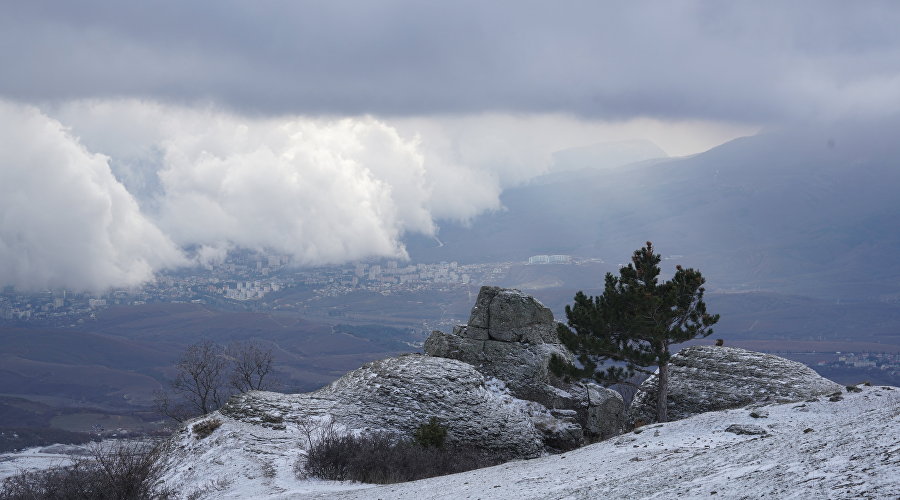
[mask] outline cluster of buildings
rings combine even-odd
[[[267,308],[266,299],[269,295],[289,288],[304,287],[319,296],[339,296],[361,290],[389,295],[394,293],[433,290],[443,291],[500,282],[514,262],[466,264],[456,262],[422,263],[402,263],[397,261],[358,263],[345,266],[298,269],[290,267],[290,256],[266,255],[244,251],[231,253],[225,261],[202,268],[162,273],[155,280],[135,289],[113,290],[102,294],[74,293],[64,290],[49,290],[38,293],[20,293],[10,287],[0,290],[0,321],[13,322],[43,321],[58,326],[73,326],[93,316],[96,310],[116,305],[185,302],[222,304],[253,301],[253,308]],[[536,255],[527,260],[529,264],[570,264],[573,258],[566,255]]]
[[[883,353],[864,352],[862,353],[838,353],[837,359],[829,362],[823,362],[819,365],[838,367],[848,367],[880,370],[891,376],[900,376],[900,353]]]
[[[10,287],[5,287],[0,294],[0,322],[18,322],[41,321],[56,325],[69,325],[76,321],[83,322],[84,318],[90,318],[97,309],[105,307],[111,303],[126,303],[121,300],[122,294],[111,293],[106,296],[101,296],[84,293],[74,293],[64,290],[48,290],[38,293],[20,293]]]
[[[528,261],[528,265],[556,264],[568,264],[572,262],[572,257],[569,255],[536,255],[530,257]]]
[[[366,290],[388,295],[399,292],[411,292],[425,290],[438,290],[443,291],[494,282],[505,275],[513,262],[462,265],[457,262],[443,262],[432,264],[412,264],[401,266],[393,260],[384,264],[358,263],[350,267],[302,271],[305,275],[304,284],[308,286],[320,286],[316,293],[325,296],[339,296],[358,290]]]

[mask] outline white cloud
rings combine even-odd
[[[66,131],[60,123],[35,109],[0,101],[0,206],[0,282],[24,289],[59,287],[100,290],[112,286],[136,285],[151,278],[154,270],[166,266],[175,266],[184,262],[182,254],[168,237],[142,215],[135,200],[111,173],[105,156],[90,152]]]
[[[402,139],[393,129],[373,119],[346,119],[324,122],[305,120],[246,120],[225,114],[213,116],[204,128],[182,123],[177,132],[164,141],[164,167],[159,173],[164,193],[160,201],[159,223],[182,245],[227,242],[248,248],[271,249],[292,255],[298,264],[337,263],[369,256],[404,257],[406,253],[398,239],[407,231],[433,233],[433,223],[426,207],[428,191],[424,181],[423,160],[414,142]]]
[[[137,193],[161,228],[182,246],[206,246],[201,259],[206,262],[220,250],[233,246],[272,250],[293,256],[296,264],[311,265],[337,263],[374,256],[403,258],[407,255],[399,239],[407,232],[433,234],[435,227],[431,210],[432,187],[416,135],[402,136],[390,125],[370,117],[339,118],[283,117],[268,118],[248,117],[209,108],[186,108],[133,100],[75,101],[52,110],[86,142],[103,151],[111,151],[115,173],[130,187],[155,186],[154,190]]]
[[[0,281],[31,287],[62,286],[77,288],[135,284],[149,278],[154,271],[184,263],[178,247],[195,249],[194,263],[207,266],[222,259],[226,251],[237,246],[291,255],[297,265],[333,264],[371,257],[406,258],[402,237],[408,233],[434,234],[441,219],[466,221],[486,211],[501,209],[501,191],[546,172],[557,149],[639,137],[692,154],[750,129],[719,124],[644,120],[599,123],[563,115],[509,115],[499,114],[380,119],[369,117],[248,117],[208,107],[189,108],[136,100],[83,100],[47,107],[44,112],[9,104],[2,107],[6,146],[3,151],[2,252],[7,263]]]

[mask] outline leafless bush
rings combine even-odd
[[[211,341],[205,341],[189,346],[176,365],[177,371],[176,378],[170,382],[171,392],[157,391],[155,395],[155,404],[158,412],[179,422],[214,411],[220,408],[234,391],[241,392],[271,388],[272,355],[270,350],[263,349],[259,344],[252,342],[235,343],[226,348]]]
[[[265,350],[257,343],[248,341],[235,343],[229,346],[228,351],[233,367],[230,382],[232,387],[239,392],[246,392],[252,390],[268,390],[273,386],[274,382],[270,376],[273,358],[271,350]]]
[[[307,441],[307,449],[311,448],[316,440],[326,436],[331,436],[335,434],[335,423],[333,419],[330,415],[321,420],[311,416],[307,416],[296,422],[299,429],[304,435]]]
[[[165,444],[149,445],[145,443],[119,442],[112,446],[95,445],[88,456],[76,457],[71,465],[53,467],[44,471],[22,472],[5,480],[0,491],[0,500],[61,499],[95,499],[99,500],[126,499],[163,499],[172,497],[172,492],[162,487],[160,483],[164,464]]]
[[[402,482],[461,472],[498,464],[502,461],[486,453],[469,447],[446,446],[442,448],[420,446],[408,439],[403,439],[387,433],[375,433],[364,436],[356,436],[346,433],[332,433],[321,438],[309,448],[303,470],[307,475],[334,480],[352,480],[369,483],[384,484]]]

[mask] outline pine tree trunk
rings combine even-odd
[[[658,380],[657,403],[657,421],[661,423],[663,422],[667,422],[667,403],[668,381],[668,362],[664,362],[658,365]]]

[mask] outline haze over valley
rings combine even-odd
[[[214,2],[125,4],[18,2],[0,8],[0,230],[0,452],[76,431],[104,437],[165,432],[172,424],[156,411],[154,400],[176,374],[175,364],[191,344],[253,341],[272,352],[275,390],[295,393],[317,389],[370,361],[421,350],[428,334],[466,322],[481,286],[514,287],[542,301],[561,322],[577,291],[600,295],[605,273],[616,273],[647,240],[662,254],[665,277],[679,265],[703,271],[708,309],[721,316],[713,337],[687,342],[741,347],[798,360],[838,383],[900,384],[900,14],[893,2],[764,4],[691,1],[658,4],[470,2],[439,4],[393,1],[243,5]]]

